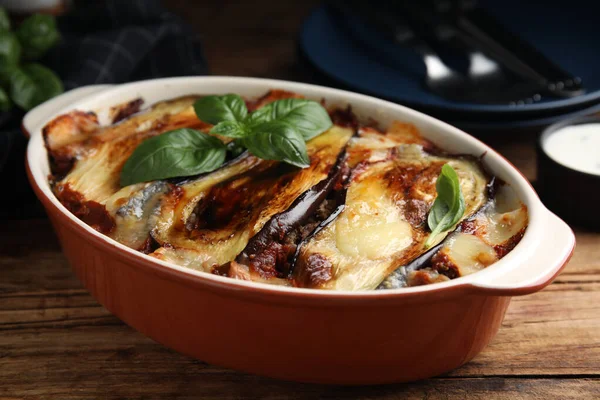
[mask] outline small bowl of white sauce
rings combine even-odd
[[[560,122],[547,127],[539,138],[538,147],[538,189],[543,202],[553,211],[573,224],[600,231],[600,213],[591,210],[595,209],[600,202],[600,117],[581,117]]]

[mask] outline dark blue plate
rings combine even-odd
[[[501,134],[527,132],[538,133],[544,128],[559,121],[579,117],[594,115],[600,115],[600,104],[594,104],[594,105],[573,111],[550,116],[545,116],[537,118],[532,118],[520,120],[515,120],[507,118],[503,121],[475,120],[465,120],[461,121],[449,119],[444,119],[444,121],[466,132],[474,135],[483,137],[493,133],[503,133]]]
[[[563,1],[526,1],[515,0],[493,1],[481,1],[484,6],[510,29],[524,38],[568,71],[582,78],[588,93],[578,97],[563,99],[546,98],[537,103],[521,105],[463,103],[444,99],[430,92],[423,86],[424,66],[420,58],[412,49],[398,46],[371,27],[358,23],[333,12],[324,6],[315,10],[304,24],[300,38],[300,48],[303,55],[318,71],[333,80],[340,86],[390,100],[441,116],[463,120],[488,117],[505,118],[509,113],[511,119],[528,119],[561,114],[590,106],[600,101],[600,53],[597,49],[597,42],[600,32],[596,14],[589,9],[587,1],[579,0]]]

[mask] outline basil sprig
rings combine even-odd
[[[208,134],[192,129],[182,129],[171,131],[144,141],[133,153],[124,165],[121,176],[121,185],[125,186],[135,183],[153,180],[188,176],[211,171],[219,167],[225,160],[227,150],[234,156],[239,155],[246,149],[255,156],[263,159],[281,161],[302,168],[309,167],[310,161],[307,153],[306,142],[327,130],[333,125],[327,112],[319,103],[304,99],[282,99],[269,104],[250,114],[244,101],[238,94],[227,94],[222,96],[206,96],[197,100],[194,104],[195,113],[201,121],[214,125]],[[235,139],[226,145],[214,135]]]
[[[207,96],[196,101],[194,108],[199,120],[216,125],[210,130],[211,134],[234,138],[239,146],[245,147],[254,155],[264,159],[282,161],[298,167],[307,167],[309,163],[305,142],[322,133],[331,127],[332,122],[326,110],[318,103],[310,100],[293,98],[279,100],[268,104],[254,112],[249,114],[244,101],[240,96],[233,94],[229,94],[222,96]]]
[[[10,20],[4,8],[0,7],[0,112],[9,111],[13,104],[26,111],[63,92],[63,86],[58,76],[51,70],[39,64],[33,63],[22,64],[25,60],[30,61],[43,57],[60,39],[60,35],[57,29],[54,17],[49,15],[33,14],[21,22],[13,33],[11,29]]]
[[[460,184],[457,173],[449,164],[445,164],[442,168],[436,182],[436,186],[437,196],[429,212],[428,219],[428,225],[431,232],[425,244],[426,248],[430,247],[438,235],[443,232],[450,230],[453,226],[457,224],[464,214],[465,210],[465,200],[460,188]]]

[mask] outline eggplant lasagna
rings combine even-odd
[[[361,124],[349,109],[329,109],[333,127],[306,143],[311,166],[303,169],[255,157],[247,151],[227,161],[215,171],[196,176],[140,183],[121,188],[119,176],[125,162],[138,145],[146,139],[177,128],[194,128],[207,133],[212,126],[196,118],[192,105],[198,97],[191,96],[162,102],[140,112],[141,100],[113,108],[113,124],[101,127],[95,113],[74,111],[53,120],[43,130],[52,174],[50,178],[54,193],[63,205],[91,227],[129,247],[159,259],[192,269],[239,279],[297,287],[338,290],[362,290],[397,288],[440,282],[477,272],[501,258],[520,241],[528,222],[527,210],[510,187],[486,173],[477,157],[447,154],[422,137],[413,125],[395,121],[386,129],[379,129],[375,123]],[[465,203],[464,217],[449,231],[436,235],[430,248],[423,246],[431,233],[427,225],[427,215],[436,197],[436,180],[444,164],[449,164],[457,173]],[[250,112],[281,98],[301,97],[291,93],[273,90],[260,98],[246,103]]]

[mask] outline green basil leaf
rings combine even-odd
[[[300,133],[291,125],[285,122],[273,121],[273,122],[262,124],[258,126],[253,130],[252,134],[242,139],[242,142],[249,151],[256,156],[263,159],[282,161],[292,165],[304,168],[310,166],[310,161],[308,156],[304,139]]]
[[[219,135],[234,138],[241,138],[247,135],[247,130],[245,126],[241,123],[236,121],[221,121],[211,129],[210,133],[214,135]]]
[[[120,185],[125,186],[141,182],[194,175],[215,170],[224,163],[226,152],[226,147],[218,138],[193,129],[183,128],[164,133],[146,140],[139,145],[125,163],[121,174]]]
[[[0,7],[0,32],[6,32],[10,31],[11,27],[10,20],[6,11],[3,7]]]
[[[248,119],[248,125],[254,126],[273,121],[285,122],[292,126],[303,136],[305,140],[309,140],[327,130],[332,126],[332,122],[325,108],[317,102],[304,99],[290,98],[275,101],[261,108],[250,115]]]
[[[456,172],[449,164],[445,164],[442,168],[441,172],[437,179],[436,184],[437,196],[429,212],[428,219],[428,224],[431,232],[424,246],[429,247],[435,239],[438,234],[449,230],[460,221],[464,214],[465,210],[465,201],[460,187],[460,183]]]
[[[268,107],[273,103],[268,104],[254,111],[247,117],[246,122],[250,127],[257,126],[264,123],[270,122],[274,120],[272,107]]]
[[[6,92],[0,86],[0,112],[4,112],[9,110],[11,108],[12,104]]]
[[[56,27],[56,22],[54,16],[43,14],[34,14],[24,20],[16,30],[16,34],[23,48],[23,56],[27,59],[32,60],[40,58],[60,40],[60,35]]]
[[[9,76],[10,84],[10,96],[15,103],[24,110],[28,110],[63,92],[63,84],[53,71],[39,64],[28,64],[20,68],[16,68],[11,71]]]
[[[201,121],[215,125],[223,121],[241,122],[246,118],[248,111],[244,101],[238,94],[229,94],[221,96],[206,96],[197,100],[194,104],[194,109],[197,116]]]
[[[13,68],[18,64],[20,58],[21,52],[21,46],[19,42],[14,34],[10,32],[0,32],[0,72]]]

